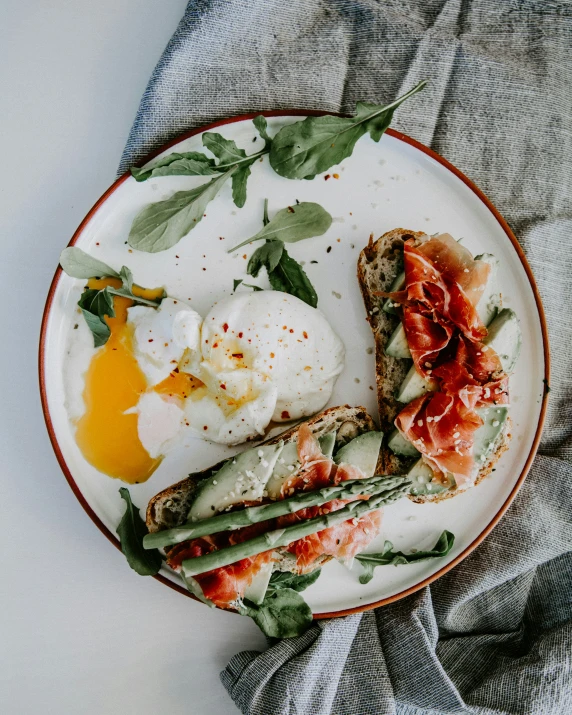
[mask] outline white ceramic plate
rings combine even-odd
[[[518,312],[523,334],[523,349],[511,382],[513,437],[509,451],[501,459],[494,474],[476,488],[443,503],[419,505],[404,499],[385,511],[382,533],[369,552],[389,538],[399,550],[430,548],[444,528],[456,534],[455,547],[446,559],[432,560],[409,566],[378,568],[369,585],[358,583],[359,565],[351,571],[331,561],[305,596],[316,615],[339,615],[400,598],[441,575],[459,561],[484,538],[505,511],[524,478],[536,451],[545,411],[544,379],[548,377],[548,348],[542,308],[534,282],[518,243],[494,207],[466,177],[436,154],[403,135],[389,131],[377,145],[367,136],[359,141],[351,158],[310,182],[283,179],[271,170],[266,159],[253,167],[246,205],[239,211],[232,202],[229,184],[207,208],[207,217],[173,249],[155,255],[130,251],[126,242],[132,219],[145,205],[204,182],[204,177],[166,177],[139,183],[126,175],[116,182],[92,209],[70,242],[115,267],[129,265],[139,285],[150,286],[164,285],[169,295],[186,300],[204,316],[213,303],[231,293],[234,278],[245,278],[246,256],[252,249],[229,255],[227,249],[260,230],[264,197],[269,199],[270,214],[298,200],[319,202],[335,219],[326,235],[296,244],[290,251],[304,266],[319,296],[319,306],[346,345],[346,368],[337,383],[330,404],[363,405],[376,417],[373,344],[356,278],[356,259],[372,232],[376,237],[396,226],[427,233],[450,232],[474,253],[491,252],[501,260],[500,277],[504,304]],[[117,490],[122,483],[101,474],[85,461],[77,446],[64,403],[64,370],[75,373],[78,394],[81,390],[81,374],[93,352],[91,335],[75,309],[84,283],[57,271],[47,302],[41,339],[40,371],[43,406],[52,443],[66,477],[86,511],[112,541],[124,507]],[[194,471],[204,468],[237,451],[193,439],[168,455],[148,482],[130,487],[133,500],[143,510],[151,496]],[[262,146],[249,117],[223,122],[222,133],[250,153]],[[202,150],[201,131],[172,143],[164,152]],[[269,115],[270,134],[299,117]],[[164,568],[159,578],[182,591],[177,576]],[[255,282],[268,288],[265,278]]]

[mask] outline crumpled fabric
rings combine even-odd
[[[390,606],[340,619],[317,622],[300,638],[270,643],[266,652],[239,652],[220,676],[225,687],[244,715],[410,715],[450,713],[548,715],[572,712],[572,380],[572,3],[547,0],[253,0],[192,0],[153,74],[144,95],[119,167],[122,172],[155,148],[184,131],[229,116],[267,109],[301,108],[350,113],[358,100],[386,103],[425,78],[430,85],[415,98],[415,109],[403,108],[392,125],[436,150],[469,175],[497,206],[521,242],[537,280],[546,311],[551,342],[552,372],[548,417],[538,456],[515,502],[488,538],[463,562],[432,585]]]

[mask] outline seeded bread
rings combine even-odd
[[[186,521],[196,488],[200,481],[210,476],[221,468],[225,460],[205,470],[191,474],[185,479],[160,492],[151,499],[147,507],[146,522],[149,532],[154,532],[182,525]],[[316,438],[330,431],[336,430],[336,450],[360,434],[375,430],[376,426],[372,418],[363,407],[351,407],[347,405],[329,408],[306,421]],[[299,423],[281,434],[267,441],[267,445],[281,441],[290,442],[297,438]]]
[[[358,261],[357,275],[365,306],[367,319],[373,332],[375,343],[377,394],[380,428],[386,436],[393,431],[395,418],[405,405],[395,400],[395,393],[410,369],[411,360],[391,357],[385,354],[385,347],[390,336],[399,323],[399,316],[382,311],[385,299],[374,294],[380,291],[388,291],[394,279],[403,269],[403,246],[406,239],[427,237],[425,233],[398,228],[384,234],[376,242],[371,235],[368,245],[361,251]],[[406,473],[417,459],[395,455],[383,440],[376,472],[384,474]],[[475,485],[492,471],[501,455],[509,447],[511,422],[507,419],[496,450],[480,470]],[[418,496],[409,495],[410,499],[416,502],[438,501],[455,496],[459,491],[456,487],[436,495]]]

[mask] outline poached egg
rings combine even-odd
[[[83,397],[86,412],[77,420],[76,440],[86,459],[100,471],[131,483],[142,482],[149,478],[167,452],[187,435],[232,446],[263,435],[271,421],[284,422],[313,414],[326,405],[344,363],[344,346],[322,313],[289,294],[273,291],[236,294],[216,304],[204,319],[185,302],[165,297],[159,307],[134,306],[130,299],[114,297],[115,318],[105,318],[112,332],[108,342],[94,353],[86,373]],[[113,279],[91,280],[88,287],[98,288],[114,283]],[[161,292],[133,288],[141,297],[156,298]]]

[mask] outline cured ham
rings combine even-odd
[[[291,543],[287,550],[296,556],[296,565],[300,572],[304,572],[313,567],[317,559],[323,556],[328,556],[340,559],[349,560],[371,543],[378,534],[381,528],[382,510],[375,510],[356,520],[352,519]],[[279,525],[285,526],[300,520],[314,517],[332,511],[336,511],[345,505],[345,501],[336,500],[320,507],[316,507],[279,518],[285,521]]]
[[[290,496],[298,491],[309,491],[323,488],[330,485],[339,483],[340,479],[336,479],[336,466],[334,462],[323,454],[318,441],[313,435],[307,424],[302,424],[299,428],[297,446],[300,469],[282,485],[281,490],[282,497]]]
[[[460,397],[440,392],[426,394],[412,401],[400,412],[395,421],[396,426],[403,435],[411,441],[436,473],[452,473],[459,488],[471,482],[474,464],[473,451],[474,432],[484,423],[473,408],[467,407]]]

